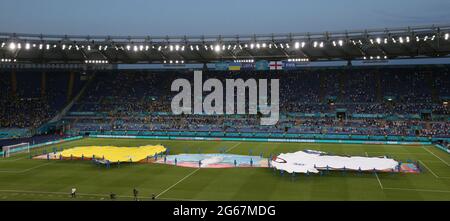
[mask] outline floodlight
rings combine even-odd
[[[216,52],[220,52],[221,48],[220,50],[220,45],[216,45],[214,49]]]
[[[9,49],[11,50],[15,50],[16,48],[16,44],[13,42],[12,41],[9,45]]]

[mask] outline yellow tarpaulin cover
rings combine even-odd
[[[147,146],[133,147],[127,147],[105,146],[82,146],[76,147],[62,151],[61,154],[64,157],[68,158],[72,156],[74,157],[81,158],[84,154],[84,157],[88,158],[92,158],[93,154],[97,159],[101,159],[104,157],[105,160],[108,160],[113,163],[116,162],[131,162],[137,162],[147,158],[147,156],[152,156],[166,151],[165,147],[161,145],[145,145]]]

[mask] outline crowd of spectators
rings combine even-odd
[[[225,80],[230,78],[255,79],[280,79],[280,110],[282,114],[295,113],[281,119],[275,126],[268,127],[260,126],[258,117],[250,115],[240,116],[203,116],[195,115],[171,116],[171,99],[177,92],[171,92],[171,84],[175,79],[184,78],[190,81],[193,88],[193,73],[186,71],[143,72],[122,72],[114,71],[97,72],[81,98],[69,112],[95,113],[93,117],[75,117],[72,127],[81,130],[113,130],[216,131],[243,132],[260,131],[282,133],[319,133],[393,135],[432,136],[443,135],[448,136],[450,127],[448,122],[449,108],[443,101],[449,97],[450,79],[449,71],[444,67],[436,67],[431,69],[419,68],[397,68],[311,69],[276,73],[268,72],[223,72],[205,71],[202,79],[217,78],[225,84]],[[12,95],[8,76],[1,75],[0,127],[19,128],[38,127],[56,115],[67,101],[67,75],[48,76],[48,85],[45,95],[40,94],[40,78],[30,74],[18,75],[18,94]],[[429,113],[435,115],[443,115],[442,120],[419,120],[422,113]],[[339,111],[348,115],[343,120],[332,116]],[[387,119],[389,116],[412,115],[417,116],[398,119]],[[300,117],[296,113],[307,114],[317,114],[322,117]],[[356,114],[363,115],[386,115],[382,118],[366,116],[351,117]]]

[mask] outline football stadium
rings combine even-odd
[[[85,35],[15,33],[0,29],[0,48],[0,201],[296,201],[450,201],[450,25],[443,20],[438,24],[426,24],[394,27],[389,24],[375,28],[309,32],[292,27],[292,33],[208,35],[129,35],[125,33],[114,35],[89,34]]]

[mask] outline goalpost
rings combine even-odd
[[[11,154],[23,152],[25,151],[29,153],[30,151],[30,145],[27,141],[26,143],[21,143],[13,145],[3,146],[3,150],[4,154],[3,153],[4,158],[10,157]]]

